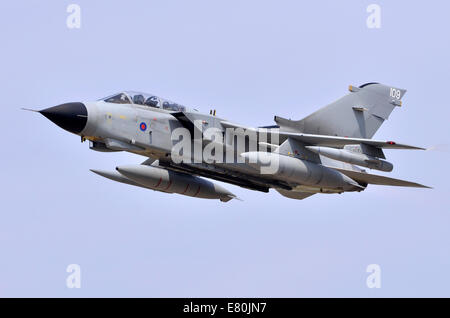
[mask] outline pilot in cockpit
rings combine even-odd
[[[151,107],[158,107],[159,102],[157,97],[155,96],[151,96],[146,99],[144,104]]]
[[[128,97],[125,93],[122,93],[106,98],[104,101],[108,103],[125,104],[130,104],[130,101]]]
[[[144,105],[144,96],[140,94],[135,94],[137,95],[134,95],[133,99],[133,103],[136,104],[140,105]]]
[[[103,100],[108,103],[125,104],[132,104],[152,107],[157,108],[161,108],[170,111],[185,111],[186,109],[185,107],[176,103],[168,101],[169,100],[160,99],[156,96],[149,94],[128,91],[126,92],[120,93],[104,99]]]

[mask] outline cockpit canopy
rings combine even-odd
[[[102,100],[108,103],[125,104],[132,104],[146,106],[163,109],[170,111],[185,111],[186,107],[168,100],[160,98],[156,95],[138,92],[130,91],[126,91],[121,93],[110,96],[103,99]]]

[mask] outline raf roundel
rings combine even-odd
[[[142,122],[140,124],[140,130],[144,132],[146,131],[147,127],[146,123]]]

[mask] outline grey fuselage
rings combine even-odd
[[[195,136],[195,128],[203,132],[207,129],[215,128],[223,132],[224,138],[221,142],[228,144],[233,143],[225,137],[226,121],[212,114],[203,114],[195,110],[188,110],[183,107],[182,118],[180,118],[181,111],[166,109],[133,103],[121,104],[108,102],[102,100],[94,102],[83,102],[87,110],[87,122],[85,128],[77,134],[91,141],[91,149],[102,151],[126,151],[141,155],[158,160],[158,165],[175,171],[202,176],[226,182],[256,190],[265,191],[272,187],[287,190],[298,190],[312,192],[328,192],[361,191],[360,187],[351,182],[345,185],[335,182],[335,178],[348,179],[339,173],[332,171],[322,165],[298,159],[294,159],[286,165],[280,167],[279,172],[267,175],[262,174],[257,166],[238,160],[243,151],[249,150],[247,144],[239,151],[234,144],[235,154],[233,161],[209,162],[194,162],[194,158],[187,164],[183,163],[179,164],[175,163],[171,159],[171,151],[178,140],[172,140],[172,133],[178,128],[190,128],[191,133]],[[295,173],[284,173],[287,171],[301,171],[301,178],[296,178]],[[192,127],[187,126],[185,122],[192,122]],[[195,126],[193,122],[201,122],[200,126]],[[324,182],[329,177],[334,182]],[[280,143],[278,139],[276,147]],[[301,166],[296,167],[297,163]]]
[[[415,183],[369,174],[356,165],[389,172],[394,166],[386,161],[382,149],[422,149],[418,147],[364,138],[368,133],[362,128],[371,126],[370,137],[395,107],[401,106],[401,98],[406,91],[375,83],[369,83],[358,87],[349,86],[350,94],[299,121],[288,120],[275,116],[276,126],[255,128],[232,123],[215,115],[215,110],[205,114],[150,94],[135,92],[123,92],[100,100],[80,103],[67,103],[39,111],[43,115],[62,128],[89,141],[91,150],[106,152],[125,151],[148,157],[141,165],[117,167],[115,171],[92,170],[97,174],[116,181],[164,192],[228,201],[236,197],[232,193],[202,177],[225,182],[253,190],[268,192],[271,187],[288,198],[302,199],[315,193],[339,193],[351,191],[362,191],[370,184],[418,187],[426,187]],[[337,133],[347,129],[351,136],[342,136]],[[336,114],[343,116],[342,123],[337,123],[335,119]],[[327,135],[316,134],[320,131],[326,131]],[[339,127],[334,130],[327,131],[330,127]]]

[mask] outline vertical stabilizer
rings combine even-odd
[[[349,86],[350,93],[334,102],[322,108],[303,119],[298,121],[293,121],[277,117],[275,119],[281,129],[311,134],[351,137],[358,138],[372,138],[375,133],[389,116],[395,107],[400,107],[402,104],[401,100],[406,92],[406,90],[384,85],[377,83],[368,83],[359,87]]]

